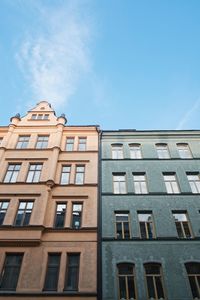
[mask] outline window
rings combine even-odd
[[[8,167],[4,180],[5,183],[15,183],[17,180],[18,175],[20,170],[21,164],[9,164]]]
[[[5,216],[8,208],[9,202],[10,201],[1,201],[0,204],[0,225],[2,225],[4,221]]]
[[[176,211],[178,212],[172,212],[175,220],[176,230],[177,228],[177,233],[179,238],[191,238],[192,236],[192,235],[189,222],[187,217],[187,213],[180,212]]]
[[[161,144],[156,144],[156,148],[158,157],[160,159],[166,159],[170,158],[169,152],[167,144],[161,143],[163,144],[159,143]]]
[[[186,172],[187,176],[192,192],[193,193],[200,193],[200,180],[199,173],[191,173],[187,172],[187,174]]]
[[[56,208],[55,222],[54,226],[57,228],[63,228],[64,226],[65,219],[66,209],[66,203],[57,203]]]
[[[112,150],[112,158],[115,159],[123,159],[123,145],[121,144],[113,144],[112,146],[111,144]]]
[[[113,174],[113,182],[114,194],[125,194],[126,192],[126,182],[125,175],[124,173],[120,173],[118,174]]]
[[[18,149],[24,149],[28,147],[28,143],[29,143],[30,136],[19,136],[19,137],[16,147]]]
[[[4,138],[0,137],[0,146],[1,144],[3,139]]]
[[[117,212],[115,213],[116,223],[116,238],[119,239],[129,239],[130,237],[129,219],[129,213],[123,212]]]
[[[139,212],[138,215],[140,230],[140,234],[141,238],[146,239],[150,239],[155,238],[155,232],[153,219],[152,214],[152,212]]]
[[[75,184],[83,184],[84,182],[85,166],[79,165],[81,166],[76,166],[75,182]]]
[[[17,253],[7,253],[6,256],[3,269],[1,274],[0,285],[0,289],[3,290],[16,290],[17,285],[20,272],[21,264],[22,264],[23,254]]]
[[[69,184],[70,182],[70,178],[71,166],[67,165],[63,166],[62,165],[61,177],[60,184]]]
[[[146,178],[146,174],[144,173],[139,174],[137,173],[133,173],[133,180],[134,186],[134,190],[136,194],[147,194],[148,192]]]
[[[82,204],[78,203],[74,203],[73,205],[72,212],[72,228],[75,229],[79,229],[81,227],[82,211]]]
[[[117,265],[118,273],[118,277],[119,295],[119,299],[122,300],[133,300],[137,299],[136,293],[135,278],[134,269],[134,265],[132,264],[126,263],[122,263]]]
[[[65,290],[67,290],[78,291],[79,273],[80,253],[71,253],[67,255],[67,264],[66,273],[65,286]]]
[[[129,144],[130,152],[130,158],[133,159],[140,159],[142,158],[141,145],[139,144]]]
[[[148,263],[144,265],[145,271],[146,283],[147,285],[148,299],[157,300],[165,299],[163,283],[163,279],[161,273],[161,265],[156,263]]]
[[[186,263],[185,265],[187,272],[193,297],[194,300],[200,299],[200,263]]]
[[[176,175],[175,173],[163,173],[164,180],[166,188],[167,193],[171,194],[175,194],[180,193],[179,187],[177,182]]]
[[[29,225],[29,221],[30,221],[31,214],[33,207],[33,201],[27,202],[29,201],[20,201],[19,206],[16,217],[14,226],[24,226]]]
[[[85,151],[86,149],[86,138],[84,137],[79,137],[78,146],[78,151]]]
[[[49,136],[38,136],[36,146],[37,149],[43,149],[48,147],[48,142]]]
[[[60,253],[49,253],[48,256],[48,263],[46,273],[45,281],[44,286],[44,290],[51,291],[56,291],[57,289],[58,284],[58,280],[60,264]]]
[[[26,182],[39,182],[42,168],[42,164],[30,164],[29,167],[29,169]]]
[[[186,143],[181,143],[177,144],[177,146],[180,158],[192,158],[192,155],[188,144]]]
[[[74,138],[69,137],[69,138],[66,139],[66,146],[65,150],[68,151],[73,151],[74,149]]]
[[[48,120],[49,118],[49,114],[44,114],[43,118],[44,120]]]
[[[49,114],[32,114],[31,119],[34,120],[48,120],[49,118]]]
[[[37,118],[37,114],[32,114],[31,119],[34,120]]]

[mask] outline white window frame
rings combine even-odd
[[[148,189],[146,173],[132,173],[133,177],[134,190],[135,194],[148,194]]]
[[[176,173],[165,173],[167,172],[163,173],[164,182],[165,184],[166,190],[168,194],[178,194],[180,193],[180,189],[177,179]]]

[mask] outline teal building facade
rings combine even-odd
[[[101,138],[101,177],[100,226],[101,236],[102,296],[102,300],[147,300],[159,300],[163,299],[174,300],[185,300],[200,299],[200,172],[200,131],[151,131],[119,130],[117,131],[102,131]]]

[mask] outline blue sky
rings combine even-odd
[[[18,112],[22,115],[41,100],[48,100],[56,110],[57,114],[64,112],[68,119],[70,125],[83,124],[100,124],[102,129],[120,129],[125,128],[146,129],[199,129],[200,99],[200,0],[174,0],[69,0],[0,0],[0,120],[1,125],[7,125],[11,116]]]

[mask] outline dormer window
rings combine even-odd
[[[48,120],[49,118],[49,114],[32,114],[31,119],[34,120]]]

